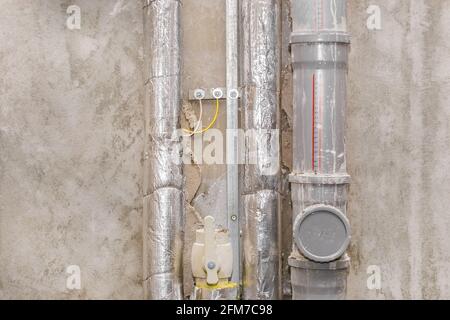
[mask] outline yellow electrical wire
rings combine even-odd
[[[187,133],[192,135],[197,134],[201,134],[206,132],[212,128],[215,124],[217,121],[219,115],[220,105],[220,100],[218,99],[216,99],[216,112],[214,117],[210,124],[204,129],[199,131],[192,131],[187,129],[183,129],[183,131]],[[198,120],[201,121],[201,120],[202,119]]]

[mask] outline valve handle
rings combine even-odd
[[[210,216],[204,218],[204,239],[205,241],[204,246],[205,250],[204,253],[205,263],[204,267],[208,276],[206,280],[208,285],[214,285],[218,284],[219,280],[218,274],[219,268],[217,261],[217,246],[215,234],[215,219]]]

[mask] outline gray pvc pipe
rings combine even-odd
[[[347,31],[346,0],[296,0],[291,2],[293,29],[291,37],[291,46],[294,77],[294,143],[294,167],[290,179],[291,183],[294,221],[301,221],[302,216],[316,205],[323,212],[329,212],[329,217],[323,224],[327,226],[314,225],[314,230],[299,231],[294,228],[294,240],[304,236],[326,245],[326,237],[331,238],[335,236],[339,223],[332,227],[331,221],[341,221],[341,226],[346,226],[347,193],[350,180],[346,168],[345,127],[347,70],[348,66],[349,38]],[[342,239],[343,246],[328,258],[305,253],[309,248],[300,248],[294,243],[290,261],[294,299],[342,299],[345,295],[346,271],[348,260],[345,255],[349,240],[349,235],[343,234]],[[336,243],[332,242],[330,248]]]

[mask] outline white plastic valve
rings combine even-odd
[[[193,275],[196,280],[204,280],[208,285],[212,286],[217,285],[220,281],[224,280],[228,281],[231,277],[232,273],[233,259],[232,248],[229,236],[228,231],[215,228],[215,219],[209,216],[204,219],[204,229],[197,230],[196,235],[196,240],[193,246],[191,258],[192,269]]]

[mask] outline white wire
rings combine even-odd
[[[203,100],[199,99],[199,116],[197,125],[195,129],[194,128],[194,132],[198,132],[200,129],[202,125],[203,109],[202,101]]]
[[[202,99],[198,99],[199,103],[199,115],[197,123],[192,133],[187,135],[183,135],[183,137],[192,137],[195,133],[199,131],[202,125],[203,110]]]

